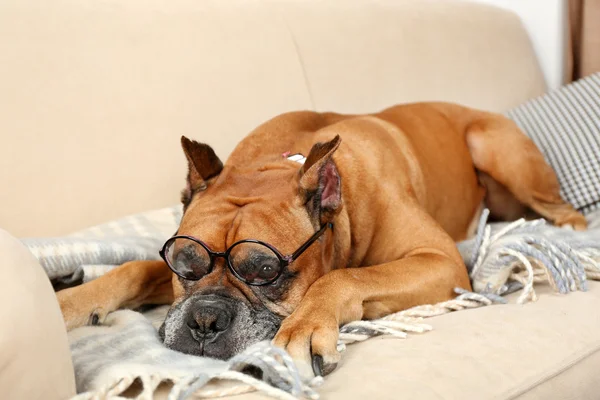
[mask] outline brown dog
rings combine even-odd
[[[421,304],[435,303],[452,298],[455,286],[470,289],[469,277],[454,242],[466,238],[484,201],[498,219],[513,219],[529,209],[555,223],[585,229],[585,219],[560,197],[557,178],[533,143],[503,116],[445,103],[420,103],[393,107],[373,115],[343,115],[331,113],[297,112],[281,115],[261,125],[240,143],[224,166],[209,146],[181,138],[189,164],[188,182],[182,196],[185,212],[175,240],[168,241],[163,253],[174,272],[162,261],[129,262],[92,282],[57,293],[68,328],[102,321],[111,310],[148,304],[173,304],[161,330],[166,346],[187,353],[227,359],[256,341],[272,338],[296,359],[314,365],[317,373],[330,371],[339,358],[336,346],[339,325],[355,320],[371,319]],[[303,165],[281,156],[288,152],[308,155]],[[268,244],[240,241],[255,238]]]

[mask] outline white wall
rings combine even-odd
[[[568,22],[567,5],[565,0],[470,0],[494,5],[514,11],[522,20],[529,34],[542,69],[549,89],[555,89],[563,84],[567,38]]]

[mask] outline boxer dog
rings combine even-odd
[[[146,304],[172,304],[160,332],[166,346],[185,353],[227,359],[257,341],[272,339],[303,365],[312,365],[316,374],[327,374],[339,360],[336,344],[339,326],[354,320],[372,319],[422,304],[431,304],[454,298],[454,287],[470,289],[469,275],[454,242],[468,238],[484,203],[496,219],[512,220],[530,210],[560,226],[585,229],[585,219],[560,197],[557,177],[534,144],[505,116],[445,103],[418,103],[395,106],[370,115],[346,115],[305,111],[282,114],[258,127],[238,145],[224,165],[209,146],[182,137],[182,146],[189,165],[186,186],[182,194],[184,212],[179,229],[160,251],[162,261],[133,261],[120,266],[100,278],[57,294],[68,330],[89,323],[101,323],[109,312],[122,308],[134,308]],[[306,155],[306,159],[288,159],[289,153]]]

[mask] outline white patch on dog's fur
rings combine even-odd
[[[176,343],[177,335],[178,331],[183,328],[186,324],[186,319],[188,315],[191,302],[187,301],[179,307],[172,307],[165,320],[164,339],[164,344],[168,347],[172,347]]]
[[[304,164],[306,160],[306,156],[305,158],[302,154],[294,154],[287,157],[288,160],[296,162],[302,164]]]

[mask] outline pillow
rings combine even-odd
[[[586,214],[600,207],[600,73],[596,73],[551,92],[531,100],[511,110],[506,113],[537,145],[556,172],[561,186],[561,193],[564,199],[569,202],[578,210]]]

